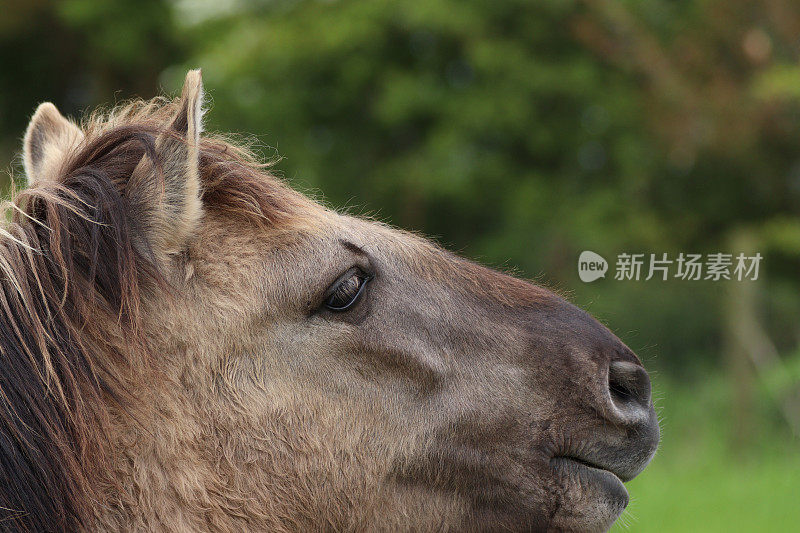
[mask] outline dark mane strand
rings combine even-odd
[[[65,166],[61,182],[44,184],[22,192],[16,200],[0,246],[0,480],[0,529],[37,531],[86,529],[97,473],[107,462],[106,442],[110,405],[124,406],[129,395],[122,377],[134,354],[146,354],[146,349],[130,349],[140,341],[138,322],[140,284],[160,280],[129,219],[129,210],[120,186],[145,154],[154,157],[154,136],[123,127],[93,141]]]

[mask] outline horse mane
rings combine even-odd
[[[137,215],[127,201],[125,186],[141,159],[148,158],[160,169],[156,140],[178,112],[177,100],[158,98],[148,101],[137,101],[89,117],[84,123],[85,138],[75,152],[66,156],[58,176],[23,190],[3,206],[5,220],[0,230],[0,529],[41,531],[87,529],[90,525],[99,490],[98,473],[110,467],[110,429],[116,413],[136,410],[131,382],[151,357],[141,330],[140,301],[146,286],[168,288],[137,224]],[[271,176],[248,149],[220,137],[203,137],[199,151],[203,204],[208,211],[223,211],[257,224],[275,225],[296,215],[306,200]]]

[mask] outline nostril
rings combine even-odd
[[[613,399],[618,403],[626,403],[631,401],[635,401],[633,395],[622,385],[611,382],[609,385],[609,389]]]
[[[643,367],[634,363],[621,361],[610,362],[608,386],[611,398],[616,407],[623,411],[627,411],[631,409],[638,411],[649,408],[651,399],[651,386],[649,376]]]

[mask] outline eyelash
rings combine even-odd
[[[349,310],[358,302],[365,291],[368,282],[372,280],[374,276],[365,273],[359,269],[349,271],[332,285],[323,303],[324,307],[331,311],[338,312],[343,312]],[[358,285],[347,286],[352,280]]]

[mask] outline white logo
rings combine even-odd
[[[584,251],[579,255],[578,266],[578,271],[581,281],[586,282],[592,282],[600,278],[604,278],[608,268],[608,263],[603,257],[592,251]]]

